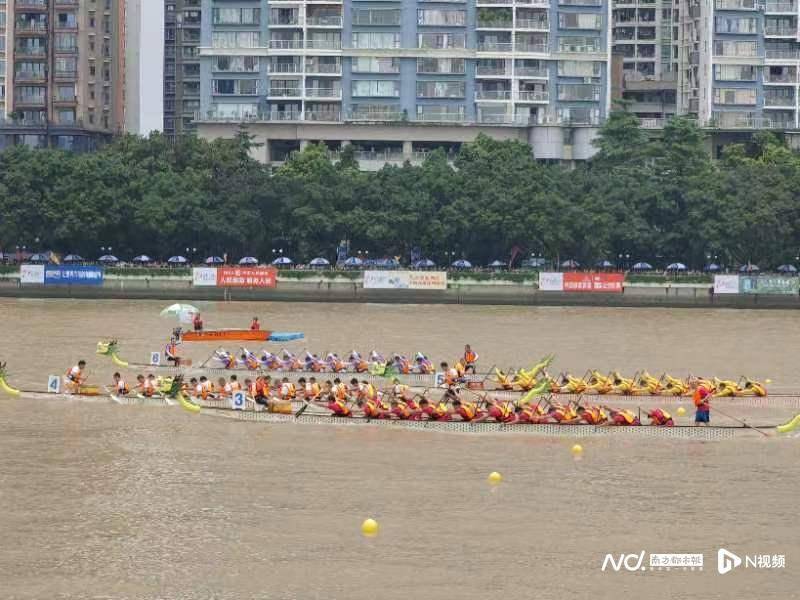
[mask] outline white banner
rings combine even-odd
[[[563,282],[563,273],[559,272],[539,272],[539,290],[544,291],[563,291],[564,287]]]
[[[20,266],[20,283],[39,284],[44,284],[45,276],[45,269],[44,265],[24,264]]]
[[[209,267],[197,267],[192,269],[193,281],[193,286],[217,286],[217,269]]]
[[[714,280],[714,294],[739,294],[739,275],[715,275]]]
[[[403,271],[364,271],[363,283],[364,289],[404,289],[427,290],[447,290],[447,272]]]

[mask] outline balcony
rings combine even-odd
[[[514,46],[514,51],[517,53],[528,53],[543,54],[548,52],[549,48],[547,43],[529,43],[517,42]]]
[[[794,128],[794,121],[784,118],[771,118],[762,116],[758,113],[754,112],[728,112],[714,111],[708,126],[723,129],[771,129]]]
[[[46,75],[44,72],[24,71],[16,71],[14,78],[15,83],[25,83],[46,82]]]
[[[305,48],[309,49],[320,50],[341,50],[341,40],[312,39],[306,40]]]
[[[548,69],[544,68],[534,67],[515,67],[515,76],[529,78],[549,78],[549,73]]]
[[[791,97],[782,95],[778,95],[764,94],[764,107],[789,107],[794,108],[796,105],[796,100],[793,96]]]
[[[477,65],[476,68],[476,76],[483,77],[510,77],[510,70],[507,66],[499,67],[495,66]]]
[[[301,98],[302,94],[301,89],[298,87],[294,88],[271,88],[268,93],[268,97],[281,98]]]
[[[303,40],[297,39],[288,40],[276,39],[272,39],[268,41],[268,48],[276,50],[288,50],[303,49]]]
[[[15,5],[17,11],[46,11],[48,7],[48,0],[16,0]]]
[[[477,44],[477,52],[511,52],[513,48],[512,42],[479,41]]]
[[[514,0],[476,0],[477,6],[487,6],[508,5],[512,5]]]
[[[795,1],[775,0],[767,0],[765,8],[765,12],[768,14],[796,14],[797,10],[797,5]]]
[[[22,22],[16,22],[14,31],[18,35],[36,35],[41,36],[47,34],[47,26],[46,22],[30,21],[26,21]]]
[[[400,111],[392,111],[388,110],[384,111],[368,110],[356,110],[351,111],[345,120],[352,121],[371,121],[376,122],[395,121],[399,121],[403,119],[404,113]]]
[[[479,18],[477,22],[477,29],[512,29],[513,24],[512,20],[488,19],[481,19]]]
[[[310,27],[323,27],[342,28],[342,16],[329,16],[323,15],[319,16],[309,15],[307,18],[307,25]]]
[[[45,95],[39,96],[23,96],[14,98],[14,103],[15,107],[32,107],[37,108],[45,106],[46,102]]]
[[[299,63],[290,63],[292,64],[280,63],[272,64],[268,63],[267,68],[268,72],[272,74],[302,74],[302,65]]]
[[[718,10],[739,10],[754,11],[758,9],[758,6],[755,0],[715,0],[715,8]]]
[[[784,37],[794,37],[798,35],[797,26],[787,23],[776,24],[767,22],[765,25],[764,32],[765,36]]]
[[[317,88],[312,87],[304,89],[306,98],[322,99],[329,100],[329,99],[340,100],[342,96],[342,93],[341,89],[335,88]]]
[[[549,92],[545,90],[543,91],[532,91],[520,90],[517,95],[517,102],[542,103],[547,103],[549,100]]]
[[[45,57],[47,53],[45,48],[18,47],[13,50],[17,56],[28,57]]]
[[[74,46],[66,46],[58,47],[58,46],[54,48],[54,54],[66,54],[73,55],[78,53],[78,46],[76,45]],[[110,58],[110,54],[109,56],[104,55],[104,58]]]
[[[270,19],[268,24],[270,28],[285,27],[301,27],[303,23],[298,14],[293,17],[289,17]]]
[[[313,63],[306,63],[306,74],[327,75],[332,75],[337,76],[341,74],[341,64]]]
[[[476,89],[475,94],[475,99],[481,101],[510,101],[512,97],[512,93],[511,90],[490,90]]]
[[[518,18],[516,22],[516,28],[520,29],[542,31],[549,31],[549,20],[546,18],[541,19],[529,18]]]
[[[792,85],[797,83],[797,76],[796,72],[788,72],[776,74],[770,74],[768,69],[764,69],[764,84]]]
[[[310,121],[337,122],[341,122],[341,112],[337,111],[324,110],[322,111],[308,110],[303,115],[303,120]]]
[[[766,60],[800,60],[800,50],[794,49],[787,49],[785,50],[766,50]]]

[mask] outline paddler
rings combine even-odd
[[[475,419],[475,422],[480,422],[490,418],[499,423],[514,423],[517,419],[514,408],[513,403],[507,401],[503,402],[495,398],[487,398],[485,401],[487,405],[487,412],[482,416]]]
[[[464,350],[464,354],[462,360],[464,367],[464,372],[470,371],[474,374],[476,373],[476,369],[475,364],[480,356],[473,350],[472,351],[470,344],[466,344]]]
[[[251,322],[250,326],[250,330],[253,331],[259,331],[260,329],[260,324],[258,316],[254,316]]]
[[[314,377],[312,377],[307,381],[304,377],[298,379],[299,394],[302,393],[303,397],[306,401],[312,401],[317,400],[321,397],[322,391],[319,385]]]
[[[346,402],[338,398],[332,394],[329,394],[325,400],[311,400],[311,403],[329,409],[334,417],[352,417],[352,412]]]
[[[201,316],[199,312],[194,314],[192,321],[194,331],[199,332],[203,330],[203,321]]]
[[[86,380],[83,372],[86,365],[86,360],[79,360],[77,364],[69,369],[65,376],[65,386],[68,392],[76,394],[80,392],[80,388]]]
[[[434,370],[432,362],[423,354],[421,352],[417,352],[415,359],[415,369],[418,373],[423,374],[428,374],[433,373]]]
[[[237,376],[234,374],[230,376],[228,385],[231,392],[241,391],[242,387],[238,381]]]
[[[346,386],[339,378],[335,378],[333,382],[333,393],[336,398],[345,401],[349,400],[349,396],[348,391]]]
[[[229,384],[224,377],[219,377],[218,379],[216,388],[218,397],[221,398],[228,398],[232,395],[232,391],[229,386]]]
[[[486,414],[484,411],[479,410],[476,404],[457,399],[452,402],[454,411],[461,419],[463,421],[468,422],[473,421],[482,417]]]
[[[447,407],[444,403],[433,404],[426,397],[422,397],[419,403],[421,414],[421,418],[429,420],[440,421],[447,421],[451,420],[451,414]]]
[[[619,410],[613,409],[607,406],[602,407],[607,411],[611,418],[609,425],[626,426],[637,426],[641,425],[640,419],[632,412],[626,409]]]
[[[354,371],[359,373],[363,373],[369,371],[369,365],[367,361],[363,359],[361,355],[354,349],[349,356],[350,368]]]
[[[390,400],[390,415],[394,418],[401,420],[408,420],[413,418],[414,413],[404,401],[400,400],[395,397]]]
[[[173,363],[176,367],[180,366],[181,360],[179,356],[178,343],[176,336],[172,336],[168,344],[166,345],[164,353],[168,363]]]
[[[365,417],[369,419],[377,418],[380,419],[388,417],[388,412],[383,409],[378,402],[371,400],[366,400],[363,398],[358,398],[356,401],[356,405],[361,409]]]
[[[147,397],[151,397],[157,394],[157,383],[155,375],[151,373],[145,378],[143,385],[143,395]]]
[[[454,385],[458,383],[460,378],[457,369],[449,367],[447,362],[441,362],[440,365],[441,370],[444,372],[444,383],[443,387],[450,386]]]
[[[708,426],[710,423],[710,409],[711,409],[709,401],[710,393],[704,386],[698,386],[693,395],[693,402],[696,408],[695,418],[694,421],[696,426],[701,425]]]
[[[235,368],[236,364],[236,360],[235,356],[231,353],[223,349],[219,349],[214,351],[214,359],[219,362],[220,362],[223,368],[228,369]]]
[[[129,386],[127,384],[122,378],[119,372],[114,372],[112,379],[112,385],[114,390],[117,395],[122,396],[127,396],[130,392]]]
[[[664,410],[660,408],[655,408],[655,409],[648,411],[647,415],[650,420],[650,425],[661,426],[674,426],[674,422],[670,414]]]
[[[243,347],[242,349],[241,360],[245,367],[250,370],[256,370],[260,369],[261,363],[256,354]]]
[[[284,377],[281,382],[281,385],[279,389],[279,395],[282,400],[290,402],[296,398],[297,390],[295,384],[289,381],[287,377]]]
[[[579,420],[587,424],[594,425],[598,425],[607,422],[607,414],[598,406],[578,406],[576,410]]]

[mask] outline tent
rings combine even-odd
[[[605,259],[595,263],[595,267],[603,269],[609,268],[613,268],[614,266],[615,265],[606,259]]]
[[[344,266],[347,267],[359,267],[363,265],[363,260],[357,257],[348,257],[344,262]]]
[[[31,255],[28,259],[29,262],[36,263],[45,263],[50,262],[50,255],[43,253],[37,253]]]
[[[494,260],[493,262],[489,263],[488,267],[493,268],[504,268],[508,265],[504,262],[499,260]]]
[[[678,262],[674,263],[670,263],[666,268],[667,271],[685,271],[687,270],[687,266],[685,264]]]

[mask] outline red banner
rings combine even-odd
[[[563,292],[612,293],[622,293],[624,277],[623,273],[593,273],[563,272]]]
[[[277,281],[277,270],[272,267],[220,267],[217,272],[217,287],[253,287],[266,288],[276,287]]]

